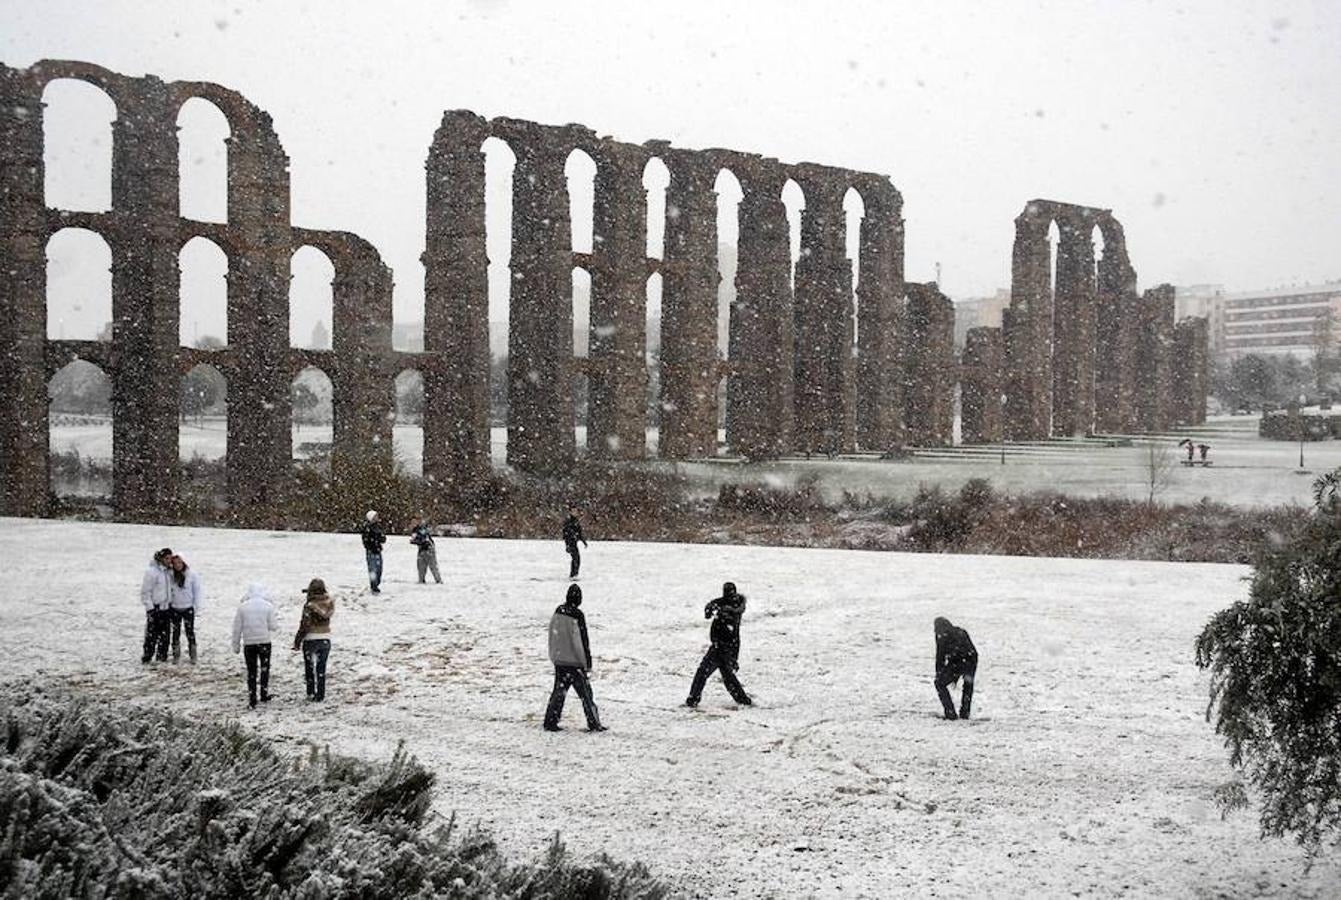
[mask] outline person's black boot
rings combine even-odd
[[[599,723],[588,726],[587,731],[595,733],[596,732],[603,732],[608,730],[607,727]]]
[[[686,699],[684,705],[690,708],[694,708],[698,706],[700,702],[699,698],[694,697],[690,697]]]
[[[553,725],[547,723],[543,725],[543,730],[550,732],[559,732],[564,730],[561,726]]]

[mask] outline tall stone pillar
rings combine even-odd
[[[902,343],[904,335],[904,241],[901,197],[887,179],[867,178],[858,185],[865,207],[860,236],[860,278],[857,286],[858,306],[858,352],[856,378],[856,444],[864,449],[886,451],[901,446],[904,440],[902,414]]]
[[[113,504],[121,513],[162,513],[176,497],[178,473],[178,429],[181,376],[176,362],[179,340],[179,192],[176,108],[167,86],[156,79],[136,79],[119,97],[118,117],[113,126],[112,219],[116,233],[111,241],[113,309],[116,363],[113,373]]]
[[[1050,433],[1052,380],[1051,345],[1053,312],[1050,282],[1051,251],[1044,221],[1042,229],[1027,210],[1016,219],[1016,233],[1012,257],[1011,305],[1004,318],[1007,361],[1007,403],[1006,436],[1010,441],[1044,440]]]
[[[451,494],[458,494],[489,476],[491,461],[488,263],[486,241],[485,156],[481,147],[489,132],[486,120],[467,111],[448,111],[434,136],[427,163],[426,243],[423,261],[425,269],[425,307],[424,348],[430,359],[424,371],[424,475]]]
[[[801,227],[801,255],[795,271],[795,441],[798,449],[807,452],[840,453],[854,449],[853,368],[853,316],[852,271],[846,255],[844,197],[849,184],[846,173],[809,163],[794,167],[793,176],[804,190],[805,202]]]
[[[718,273],[715,181],[717,170],[705,153],[669,148],[658,152],[671,174],[666,199],[665,257],[661,269],[663,280],[661,335],[661,400],[659,456],[666,459],[708,458],[715,455],[717,440],[717,295]]]
[[[1109,216],[1099,222],[1104,235],[1104,252],[1097,264],[1096,312],[1095,415],[1095,430],[1102,433],[1119,433],[1129,429],[1132,417],[1133,339],[1135,331],[1125,320],[1131,315],[1136,286],[1136,275],[1128,260],[1121,224]]]
[[[743,195],[739,207],[738,259],[729,334],[731,367],[727,388],[729,410],[727,441],[734,452],[748,459],[766,459],[787,452],[792,445],[794,349],[789,223],[781,195],[788,173],[776,160],[743,155],[733,159],[733,171],[741,185]]]
[[[1205,423],[1208,382],[1208,322],[1203,317],[1190,317],[1177,322],[1174,328],[1173,356],[1171,362],[1172,395],[1171,422],[1177,425],[1197,425]]]
[[[575,446],[572,376],[572,277],[573,259],[565,163],[572,144],[563,130],[510,119],[495,119],[493,132],[508,143],[517,158],[513,178],[512,273],[508,373],[508,463],[526,472],[554,472],[570,466],[574,458]]]
[[[591,150],[597,166],[594,197],[589,364],[588,453],[598,459],[642,459],[646,452],[646,414],[647,372],[645,356],[646,334],[646,195],[642,177],[649,156],[645,148],[606,140],[597,143]]]
[[[1139,431],[1147,433],[1162,432],[1170,427],[1171,409],[1172,367],[1174,335],[1175,291],[1172,285],[1164,284],[1144,291],[1140,303],[1139,327],[1136,346],[1136,369],[1139,374],[1135,398],[1136,426]]]
[[[48,407],[45,358],[46,325],[46,275],[45,250],[48,234],[44,196],[43,113],[40,85],[26,73],[0,65],[0,220],[4,225],[0,249],[0,427],[0,516],[34,516],[46,513],[48,497]]]
[[[908,300],[906,316],[908,338],[904,379],[904,419],[908,442],[914,446],[942,446],[953,444],[954,389],[957,382],[957,365],[954,353],[954,304],[932,283],[907,285]]]
[[[1003,440],[1003,405],[1001,399],[1004,383],[1003,373],[1004,347],[1001,330],[997,328],[977,327],[968,330],[960,368],[961,374],[961,443],[966,444],[993,443]]]
[[[1068,216],[1058,219],[1060,237],[1056,265],[1056,290],[1053,309],[1052,434],[1059,436],[1083,436],[1093,432],[1095,352],[1095,273],[1094,248],[1091,233],[1093,223],[1086,216]]]

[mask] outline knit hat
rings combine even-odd
[[[155,561],[161,561],[165,560],[173,555],[173,551],[169,548],[165,547],[155,553],[153,557]]]
[[[368,510],[365,516],[366,521],[371,522],[377,518],[378,514],[375,510]]]
[[[724,599],[729,599],[735,596],[737,592],[736,585],[732,582],[725,582],[723,586],[722,593]]]
[[[579,585],[573,584],[569,586],[566,597],[567,602],[575,606],[580,605],[582,600],[582,591]]]
[[[327,593],[326,587],[323,580],[319,578],[312,578],[308,587],[303,589],[303,593],[310,595],[323,595]]]

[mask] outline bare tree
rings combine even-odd
[[[1164,441],[1151,440],[1147,445],[1143,461],[1144,484],[1148,489],[1147,504],[1154,506],[1157,497],[1167,488],[1177,464],[1175,455]]]

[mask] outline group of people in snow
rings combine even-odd
[[[179,630],[185,626],[191,663],[197,660],[194,620],[202,599],[200,579],[177,554],[166,548],[157,552],[145,574],[141,590],[146,616],[143,663],[166,660],[170,642],[175,662],[180,658]],[[557,731],[569,688],[575,690],[582,704],[589,732],[605,731],[588,677],[593,665],[581,586],[570,584],[563,604],[556,608],[549,621],[549,656],[554,668],[554,681],[542,724],[545,731]],[[744,707],[754,704],[738,678],[742,623],[747,601],[733,582],[724,582],[721,595],[705,604],[704,618],[711,621],[708,647],[694,675],[684,706],[698,707],[707,681],[717,672],[733,700]],[[232,632],[233,651],[244,655],[250,708],[269,701],[272,635],[278,628],[274,603],[263,584],[250,585],[235,614]],[[934,685],[946,719],[969,719],[979,654],[967,631],[938,616],[933,623],[936,646]],[[325,699],[334,602],[321,578],[313,578],[308,586],[292,650],[302,652],[307,699],[318,703]],[[360,529],[372,594],[379,594],[383,569],[382,550],[388,538],[377,511],[369,510]],[[432,530],[421,514],[411,521],[410,541],[417,549],[417,573],[420,584],[431,571],[436,583],[442,584]],[[570,559],[570,580],[579,578],[581,559],[578,543],[587,546],[576,507],[570,507],[559,534]],[[954,707],[949,688],[962,680],[959,710]]]

